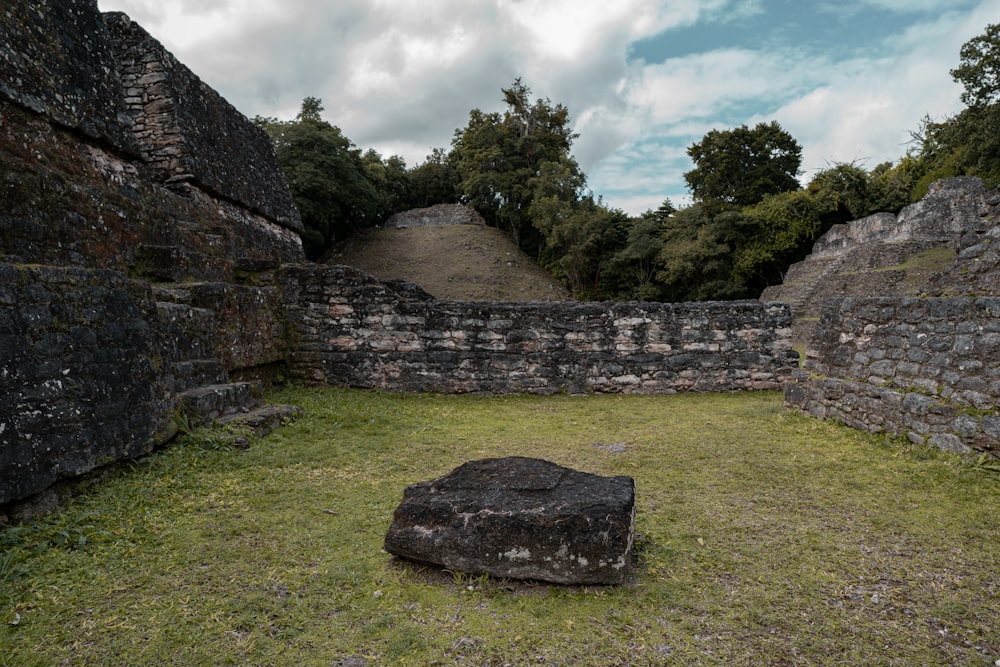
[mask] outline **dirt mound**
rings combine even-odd
[[[387,228],[375,231],[335,248],[323,261],[328,264],[345,264],[369,273],[382,280],[404,280],[415,283],[438,299],[466,301],[562,301],[573,300],[563,285],[517,247],[507,235],[495,228],[475,225],[457,225]]]

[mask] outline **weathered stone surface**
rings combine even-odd
[[[153,338],[151,326],[143,311],[148,309],[143,292],[132,293],[125,276],[118,272],[54,267],[25,267],[0,264],[0,504],[38,492],[60,479],[77,476],[116,460],[136,457],[151,450],[170,404],[161,391],[153,361],[148,358]]]
[[[385,226],[389,228],[402,228],[411,227],[464,224],[477,225],[481,226],[486,224],[482,216],[473,208],[459,204],[439,204],[431,207],[410,210],[394,214],[386,221]]]
[[[396,556],[437,565],[457,571],[568,584],[619,584],[625,581],[629,567],[634,534],[634,481],[629,477],[602,477],[569,469],[541,459],[511,457],[467,462],[442,478],[407,486],[385,539],[385,549]]]
[[[828,300],[807,350],[804,366],[811,374],[800,373],[785,391],[785,402],[812,414],[826,415],[865,430],[903,435],[916,442],[954,451],[978,450],[1000,454],[1000,438],[995,427],[1000,391],[1000,307],[999,297],[911,298],[874,297]]]
[[[646,393],[780,389],[798,363],[797,354],[791,350],[789,309],[785,304],[763,304],[753,301],[673,304],[636,302],[619,303],[539,302],[520,303],[458,302],[425,300],[345,266],[292,266],[282,270],[286,314],[299,342],[290,359],[292,374],[309,382],[408,391],[511,393],[601,392]]]
[[[986,192],[980,179],[972,177],[946,178],[932,183],[924,199],[905,208],[897,215],[881,213],[833,227],[816,242],[808,258],[789,267],[782,284],[769,287],[762,294],[762,301],[781,301],[790,304],[794,317],[794,340],[804,343],[810,339],[824,299],[858,296],[921,296],[926,293],[955,294],[953,286],[968,282],[977,295],[1000,294],[995,262],[959,261],[943,280],[936,277],[935,271],[946,271],[951,264],[956,245],[972,253],[975,246],[982,246],[984,221],[991,213]],[[977,251],[988,255],[986,246]]]
[[[141,94],[128,98],[128,110],[137,128],[135,133],[144,158],[162,182],[172,185],[192,182],[205,191],[235,202],[294,232],[302,233],[301,219],[286,185],[271,142],[266,133],[250,121],[179,61],[141,27],[124,14],[114,12],[103,15],[121,71],[123,91],[134,90]]]
[[[9,99],[63,126],[77,130],[94,139],[108,142],[120,150],[134,154],[138,152],[130,118],[126,113],[117,64],[107,29],[102,20],[95,0],[65,0],[45,2],[34,0],[4,0],[0,27],[0,98]]]
[[[286,418],[280,412],[242,412],[255,383],[231,383],[230,372],[247,381],[284,360],[287,346],[281,296],[272,281],[279,263],[303,261],[298,215],[267,136],[122,14],[101,15],[96,0],[12,1],[5,3],[0,32],[0,505],[51,506],[37,499],[52,485],[149,452],[177,433],[176,408],[179,398],[211,418],[238,410],[257,433]],[[149,281],[168,281],[175,289],[154,293]]]

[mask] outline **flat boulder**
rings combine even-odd
[[[627,578],[634,538],[635,495],[633,478],[624,476],[604,477],[573,470],[538,458],[510,457],[467,462],[441,478],[407,486],[385,538],[385,549],[393,555],[462,572],[566,584],[622,584]]]

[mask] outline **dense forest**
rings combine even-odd
[[[949,72],[962,87],[963,111],[940,122],[927,118],[912,133],[911,149],[897,161],[880,164],[869,170],[855,164],[837,164],[817,173],[805,187],[800,186],[801,145],[776,122],[712,131],[687,149],[695,167],[684,175],[694,203],[679,209],[666,199],[660,207],[635,217],[608,206],[588,189],[586,176],[570,152],[574,139],[567,107],[537,98],[519,78],[501,92],[507,109],[500,114],[471,110],[467,126],[456,130],[449,150],[437,148],[420,164],[409,168],[402,158],[359,149],[335,126],[322,119],[322,101],[306,97],[296,118],[289,121],[258,117],[254,120],[269,133],[306,227],[302,240],[308,258],[317,259],[334,243],[382,223],[394,212],[441,203],[464,203],[477,209],[489,223],[509,233],[518,245],[561,279],[578,299],[679,301],[754,298],[767,286],[780,283],[786,268],[807,255],[814,241],[834,225],[881,211],[895,212],[926,195],[929,184],[941,177],[979,175],[989,188],[1000,185],[1000,24],[994,24],[961,47],[959,66]]]

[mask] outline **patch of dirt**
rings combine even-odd
[[[380,229],[336,247],[324,259],[324,263],[349,265],[383,280],[403,280],[415,283],[439,300],[476,301],[569,301],[573,298],[560,282],[519,249],[508,236],[496,228],[476,225],[446,225],[420,227]]]

